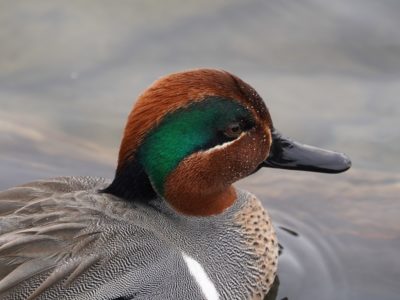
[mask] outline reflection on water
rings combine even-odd
[[[281,226],[278,227],[278,228],[284,231],[285,231],[293,236],[297,237],[298,235],[299,237],[299,234],[291,229]],[[281,252],[283,249],[283,247],[281,247]]]
[[[277,230],[278,238],[283,248],[279,260],[278,273],[280,280],[278,299],[285,297],[292,299],[396,299],[397,295],[400,261],[396,259],[400,245],[400,227],[399,212],[400,176],[381,172],[351,170],[347,173],[339,176],[301,173],[288,173],[272,170],[264,170],[240,182],[241,187],[250,190],[259,196],[270,213]]]
[[[400,261],[397,256],[400,245],[400,166],[398,156],[400,152],[400,101],[400,34],[400,2],[364,0],[349,1],[297,0],[273,1],[169,1],[143,0],[132,2],[82,1],[72,3],[41,0],[22,4],[16,1],[0,3],[0,189],[35,179],[63,175],[88,175],[112,177],[124,123],[137,94],[157,77],[173,71],[202,66],[228,69],[252,84],[264,98],[269,107],[276,126],[282,133],[305,143],[345,152],[352,158],[353,168],[347,173],[335,176],[263,169],[237,185],[258,194],[273,218],[283,250],[279,260],[279,288],[276,299],[304,300],[315,299],[399,299]]]
[[[278,296],[279,286],[280,284],[279,275],[277,275],[272,285],[270,290],[266,296],[265,296],[264,300],[276,300]],[[278,228],[296,237],[298,236],[298,233],[297,233],[292,230],[288,228],[282,227],[284,226],[279,226]],[[284,248],[281,243],[278,244],[279,248],[279,257],[282,255]],[[286,297],[285,297],[280,300],[290,300]]]
[[[280,241],[279,268],[279,274],[265,299],[271,300],[280,299],[297,299],[299,292],[290,293],[290,290],[296,291],[296,289],[301,290],[301,299],[321,299],[325,293],[334,295],[339,299],[349,299],[343,279],[341,279],[342,283],[338,283],[336,276],[342,276],[344,273],[340,267],[340,263],[335,254],[329,250],[330,246],[328,241],[322,241],[324,247],[314,244],[319,237],[314,232],[314,237],[306,234],[312,234],[312,228],[302,229],[306,236],[301,236],[296,232],[291,229],[277,225],[277,232]],[[280,282],[279,277],[285,278],[284,285],[289,285],[290,289],[279,292]],[[288,294],[292,297],[282,297]]]
[[[268,293],[265,297],[264,300],[277,300],[278,298],[277,299],[279,288],[280,283],[279,276],[277,276],[274,281],[272,286],[271,287],[270,291]],[[288,300],[288,298],[286,297],[284,298],[281,299],[283,300]]]

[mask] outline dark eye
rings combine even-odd
[[[236,138],[240,136],[240,135],[243,131],[241,127],[240,123],[235,122],[228,125],[224,132],[225,135],[230,138]]]

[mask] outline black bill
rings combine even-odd
[[[327,173],[339,173],[348,170],[351,166],[351,161],[345,154],[332,151],[326,150],[311,146],[302,144],[284,137],[277,131],[274,130],[272,132],[272,142],[270,154],[266,160],[262,163],[262,167],[280,168],[285,169],[309,171]]]

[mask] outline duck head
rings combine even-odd
[[[274,127],[269,112],[262,99],[252,87],[237,77],[225,71],[209,69],[199,69],[169,75],[158,80],[141,94],[129,116],[120,148],[118,165],[113,183],[104,191],[130,201],[147,201],[160,197],[164,199],[176,210],[187,215],[206,216],[220,213],[235,201],[236,195],[232,183],[253,173],[262,167],[268,167],[331,173],[337,173],[347,170],[351,164],[349,159],[343,154],[304,145],[283,137]]]

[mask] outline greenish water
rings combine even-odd
[[[276,299],[304,300],[315,299],[399,299],[400,261],[397,256],[400,246],[400,130],[400,33],[400,3],[396,1],[326,1],[320,0],[298,1],[136,1],[59,2],[44,0],[40,1],[0,1],[0,189],[36,179],[64,175],[87,175],[112,177],[124,123],[138,93],[158,77],[174,71],[198,67],[222,68],[234,73],[255,87],[269,107],[276,127],[283,133],[305,143],[345,152],[353,159],[353,168],[345,174],[327,175],[264,169],[237,184],[257,194],[272,215],[283,248],[279,263],[280,283]]]

